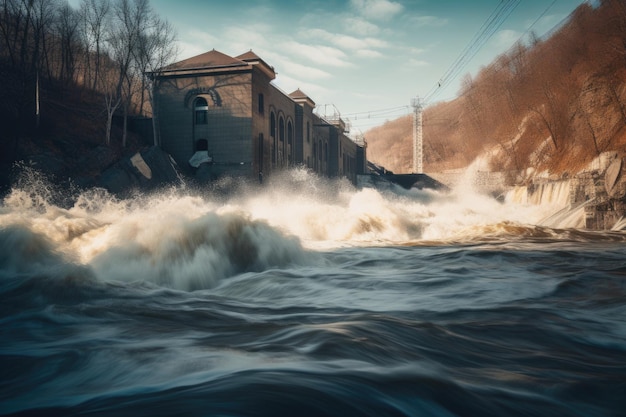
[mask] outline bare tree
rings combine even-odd
[[[99,72],[98,85],[103,97],[107,119],[106,120],[106,128],[105,143],[110,146],[111,143],[111,137],[113,117],[116,112],[122,103],[122,99],[120,83],[119,67],[115,62],[105,57],[101,61],[101,67]]]
[[[100,87],[104,91],[107,116],[107,132],[106,143],[111,144],[111,128],[114,114],[121,106],[124,112],[124,128],[122,142],[124,147],[126,143],[126,126],[128,107],[130,103],[132,91],[132,82],[131,69],[133,48],[135,47],[140,21],[138,21],[130,0],[118,0],[113,6],[113,12],[112,19],[107,28],[106,37],[106,52],[110,60],[111,65],[101,69],[99,77]],[[147,0],[136,0],[135,3],[147,3]]]
[[[177,47],[175,42],[176,34],[173,28],[168,22],[153,14],[151,25],[148,26],[148,30],[142,34],[136,58],[141,79],[141,85],[140,114],[144,113],[145,94],[147,93],[149,100],[152,115],[153,133],[153,142],[155,146],[158,145],[158,141],[156,121],[157,119],[156,115],[157,107],[155,102],[154,89],[159,79],[155,75],[164,67],[175,59],[178,53]]]
[[[106,29],[109,22],[111,9],[109,0],[82,0],[80,7],[81,18],[83,25],[83,38],[85,42],[86,55],[85,62],[85,83],[91,78],[91,86],[95,91],[98,87],[98,82],[100,78],[101,63],[105,50],[105,45]]]
[[[115,114],[121,110],[123,114],[122,146],[127,146],[127,118],[136,103],[140,113],[144,113],[146,102],[152,100],[150,85],[151,80],[146,77],[171,61],[176,56],[175,34],[170,23],[159,18],[151,7],[148,0],[82,0],[80,6],[82,36],[85,52],[83,79],[93,89],[103,93],[107,120],[106,144],[111,142],[112,121]],[[72,56],[64,55],[63,75],[70,72]],[[73,28],[68,22],[62,21],[63,29]],[[68,29],[62,33],[70,34]]]
[[[37,73],[40,67],[42,55],[47,54],[46,41],[46,34],[52,31],[52,26],[56,17],[56,11],[59,3],[55,0],[23,0],[28,6],[32,29],[32,41],[30,57],[30,70],[32,74]]]
[[[61,61],[59,77],[63,82],[68,83],[75,81],[76,62],[78,54],[77,48],[80,46],[80,33],[79,29],[80,23],[80,18],[79,13],[72,8],[67,1],[58,9],[57,16],[56,27],[60,43],[61,57]]]
[[[150,18],[140,34],[139,38],[139,42],[135,51],[135,61],[137,65],[137,69],[142,81],[140,114],[144,114],[144,108],[145,96],[147,92],[152,105],[152,81],[150,75],[155,73],[175,59],[178,53],[176,42],[176,33],[172,26],[168,21],[160,19],[156,14],[151,14]]]
[[[142,76],[136,72],[138,68],[136,58],[140,45],[145,37],[143,27],[151,19],[152,11],[148,0],[118,0],[114,6],[115,23],[110,40],[110,43],[114,58],[119,68],[119,92],[122,98],[123,119],[124,125],[123,130],[122,145],[126,147],[128,113],[134,95],[139,89],[138,83]]]
[[[595,156],[599,156],[601,152],[599,145],[599,141],[598,136],[594,127],[592,123],[591,117],[585,106],[584,101],[582,96],[578,98],[578,113],[583,117],[584,121],[588,128],[591,135],[594,147],[595,152]]]
[[[2,36],[2,42],[7,52],[13,67],[18,68],[20,61],[19,56],[20,50],[25,49],[20,46],[20,40],[24,38],[19,36],[24,30],[28,30],[29,23],[26,17],[26,10],[21,0],[3,0],[2,5],[2,15],[0,19],[0,32]]]
[[[0,31],[13,67],[27,74],[34,74],[38,68],[41,55],[42,44],[46,30],[50,30],[50,25],[54,17],[56,1],[52,0],[3,0],[2,5],[2,18],[0,18]]]

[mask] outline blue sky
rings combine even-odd
[[[478,70],[510,47],[531,27],[540,36],[551,29],[581,4],[583,0],[523,0],[510,3],[517,5],[478,52],[444,88],[437,87],[438,83],[492,14],[507,0],[258,0],[198,1],[192,0],[150,0],[156,11],[176,27],[180,44],[180,60],[214,49],[235,57],[251,49],[276,69],[278,75],[275,84],[287,93],[300,88],[318,104],[322,113],[336,107],[343,117],[349,119],[354,131],[363,131],[410,112],[410,100],[418,95],[424,97],[435,88],[436,92],[429,103],[455,98],[464,74],[475,75]]]

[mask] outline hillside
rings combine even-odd
[[[176,53],[175,32],[166,20],[160,18],[147,1],[113,1],[83,0],[75,9],[67,1],[33,0],[29,1],[9,0],[0,5],[0,124],[4,127],[0,132],[0,194],[9,189],[17,163],[31,166],[56,180],[72,178],[73,184],[90,185],[101,170],[127,154],[132,154],[143,145],[152,145],[152,137],[145,121],[151,115],[149,71],[161,67],[174,60]]]
[[[466,76],[457,99],[428,106],[424,113],[424,167],[426,172],[437,172],[465,167],[477,157],[489,153],[492,170],[525,173],[530,166],[539,172],[565,176],[577,172],[604,151],[626,152],[626,13],[626,3],[620,0],[603,0],[595,8],[585,3],[576,9],[565,24],[545,39],[536,39],[529,45],[519,43],[485,67],[474,77]],[[395,172],[410,172],[412,165],[412,117],[404,116],[365,133],[368,144],[368,157],[373,161]]]
[[[38,125],[34,115],[12,115],[7,111],[0,117],[0,121],[6,128],[0,138],[0,194],[6,191],[15,180],[14,175],[20,172],[19,165],[15,165],[16,161],[32,167],[55,180],[71,178],[76,185],[90,185],[103,169],[111,165],[124,155],[133,153],[150,142],[130,130],[127,135],[126,147],[121,145],[122,123],[121,117],[114,117],[111,136],[115,139],[109,146],[105,144],[106,121],[102,111],[103,98],[101,94],[75,85],[62,85],[54,80],[42,80],[40,88],[40,117]],[[0,105],[6,104],[8,100],[14,94],[6,94],[0,101]],[[5,91],[12,85],[8,82],[0,91]],[[10,70],[4,67],[4,74],[11,74]]]

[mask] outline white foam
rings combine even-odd
[[[503,203],[470,187],[461,186],[449,193],[413,190],[395,193],[371,188],[355,189],[348,182],[321,179],[302,169],[296,169],[270,179],[264,187],[239,186],[239,192],[227,198],[217,197],[208,190],[202,195],[190,195],[188,191],[170,190],[120,201],[102,190],[91,190],[75,196],[73,206],[64,209],[52,203],[55,193],[53,187],[34,177],[14,188],[0,206],[0,228],[20,226],[50,242],[55,251],[70,261],[89,266],[97,277],[104,280],[146,281],[181,289],[210,288],[226,277],[249,271],[257,271],[294,264],[303,265],[318,261],[313,251],[345,246],[418,244],[424,242],[469,241],[491,235],[524,233],[528,230],[514,225],[534,225],[546,216],[546,210],[558,211],[553,204],[530,204],[509,199]],[[562,202],[562,195],[555,200]]]

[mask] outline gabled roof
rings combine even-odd
[[[220,67],[228,67],[247,66],[248,63],[240,59],[234,58],[218,51],[214,49],[207,52],[170,65],[164,68],[165,71],[182,70],[198,69]]]
[[[252,51],[247,52],[237,57],[232,57],[214,49],[207,52],[175,63],[161,69],[158,73],[163,74],[185,74],[194,73],[200,70],[208,72],[242,70],[249,70],[255,66],[264,73],[272,80],[276,77],[274,69]]]
[[[262,69],[271,79],[275,79],[275,72],[273,67],[268,64],[261,58],[255,53],[251,50],[236,57],[238,59],[254,65],[260,64]]]
[[[245,61],[257,61],[262,60],[258,55],[251,50],[248,51],[236,57],[238,59]]]
[[[295,101],[299,103],[303,103],[305,102],[311,106],[311,107],[315,107],[315,103],[311,98],[298,88],[298,89],[289,94],[289,97],[293,99]]]

